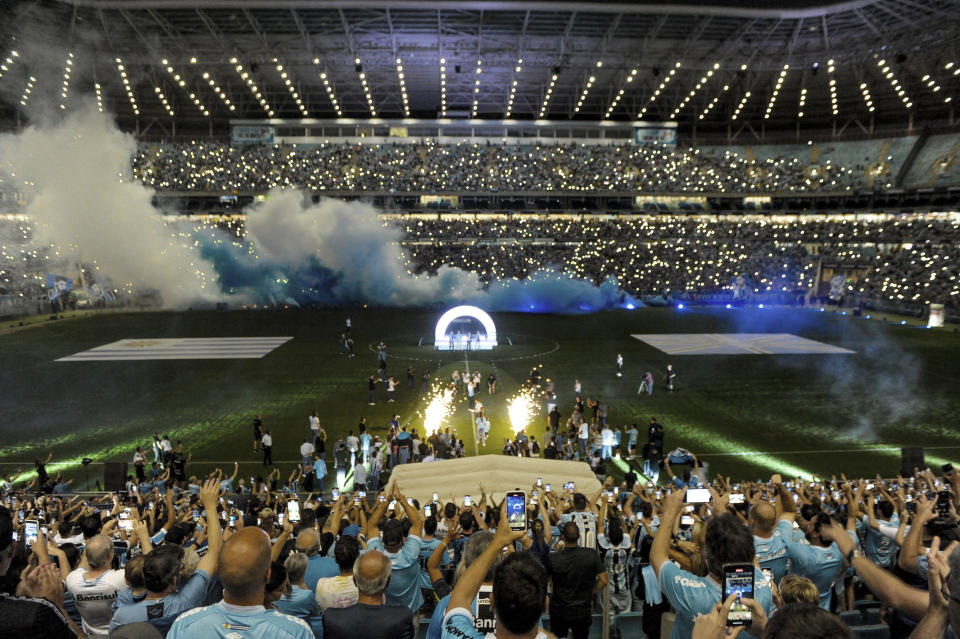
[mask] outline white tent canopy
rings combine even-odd
[[[479,456],[424,463],[412,463],[396,467],[385,490],[389,491],[397,481],[404,495],[414,498],[421,504],[430,503],[433,493],[437,491],[441,504],[451,500],[460,505],[465,494],[476,500],[480,499],[480,484],[485,488],[487,495],[498,501],[510,490],[520,489],[529,492],[539,476],[545,484],[550,483],[553,491],[561,492],[566,482],[574,482],[576,491],[589,495],[601,490],[601,484],[586,462],[566,461],[496,455]]]

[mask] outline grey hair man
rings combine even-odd
[[[353,578],[359,592],[357,603],[349,607],[340,609],[328,608],[323,617],[324,633],[325,639],[355,639],[358,628],[363,628],[364,639],[414,639],[414,629],[412,613],[407,606],[384,604],[384,594],[390,583],[392,567],[389,557],[380,551],[372,550],[358,557],[354,565]]]
[[[112,539],[101,534],[90,537],[86,542],[84,552],[87,567],[80,567],[68,574],[66,581],[67,591],[71,593],[81,616],[84,632],[90,635],[104,635],[108,633],[110,620],[113,614],[112,607],[118,592],[126,588],[123,570],[110,570],[114,552]]]

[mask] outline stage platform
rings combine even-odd
[[[481,456],[401,465],[394,469],[386,489],[392,488],[393,483],[399,482],[402,493],[417,500],[422,505],[431,501],[433,492],[438,492],[441,504],[451,500],[461,506],[464,495],[470,495],[476,502],[481,498],[479,485],[483,485],[488,495],[499,501],[507,492],[518,488],[529,493],[537,478],[541,476],[544,484],[550,483],[553,492],[562,492],[565,482],[575,482],[575,491],[590,495],[601,490],[601,485],[587,463],[581,462],[527,458],[499,455],[483,455]]]

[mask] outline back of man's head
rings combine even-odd
[[[373,550],[360,555],[354,565],[353,574],[354,582],[360,594],[375,597],[380,596],[388,587],[392,570],[392,566],[388,557],[380,551]]]
[[[461,514],[460,519],[460,524],[462,532],[468,532],[473,531],[476,527],[476,523],[475,518],[472,512],[468,511]]]
[[[382,541],[385,546],[392,547],[400,545],[403,541],[404,533],[404,527],[402,523],[396,520],[392,519],[387,521],[384,525],[382,533]]]
[[[429,535],[434,535],[436,531],[437,527],[437,520],[431,515],[424,520],[423,526],[423,530],[424,534]]]
[[[815,584],[808,578],[797,575],[786,575],[781,581],[779,585],[779,591],[784,603],[807,603],[819,605],[819,592]]]
[[[225,600],[236,600],[245,599],[260,592],[261,596],[269,575],[271,564],[271,547],[268,535],[258,528],[252,527],[242,529],[231,536],[223,545],[220,551],[218,565],[218,574],[223,584]]]
[[[80,528],[83,535],[84,539],[88,539],[100,533],[102,526],[100,517],[91,515],[80,518]]]
[[[113,543],[111,539],[103,535],[96,535],[85,541],[84,554],[91,569],[98,570],[109,566],[112,560],[113,554]]]
[[[722,575],[724,565],[734,563],[751,563],[756,553],[753,538],[749,529],[735,516],[729,513],[724,513],[712,517],[707,520],[704,540],[703,557],[709,572],[716,576]]]
[[[577,547],[580,535],[579,527],[573,522],[567,522],[563,527],[561,533],[565,548],[573,547]]]
[[[810,603],[791,603],[780,608],[769,620],[763,635],[763,639],[852,639],[853,635],[849,627],[838,617]]]
[[[145,587],[152,593],[161,593],[165,591],[176,582],[183,554],[183,548],[177,545],[164,543],[147,555],[143,568],[143,578]]]
[[[575,510],[580,511],[584,511],[587,506],[587,499],[585,495],[578,492],[573,495],[573,506]]]
[[[888,500],[882,500],[877,504],[877,508],[882,518],[888,520],[892,517],[895,509],[893,503]]]
[[[296,545],[297,551],[305,554],[310,557],[316,554],[319,550],[321,541],[319,533],[313,528],[301,529],[297,538]]]
[[[359,544],[357,538],[352,536],[342,536],[338,541],[334,550],[334,558],[341,571],[352,568],[359,554]]]
[[[749,524],[754,534],[763,537],[769,536],[773,531],[776,524],[776,509],[768,502],[761,500],[751,509],[749,516]]]
[[[469,536],[463,548],[462,558],[460,564],[456,568],[456,577],[459,578],[462,573],[468,567],[485,551],[492,541],[494,536],[492,532],[481,530]],[[493,580],[494,571],[500,560],[500,554],[493,563],[484,578],[485,583]]]
[[[496,567],[493,580],[493,592],[494,606],[497,622],[512,634],[519,635],[526,634],[536,627],[544,611],[547,593],[547,576],[542,564],[536,557],[527,552],[511,553]]]

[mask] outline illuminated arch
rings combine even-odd
[[[455,346],[451,349],[450,340],[446,334],[447,329],[452,321],[460,317],[469,317],[475,319],[481,323],[487,335],[482,336],[471,345],[472,350],[490,350],[497,345],[497,336],[495,324],[489,314],[477,307],[468,305],[462,305],[447,310],[439,319],[435,329],[435,342],[434,346],[436,350],[464,350]]]

